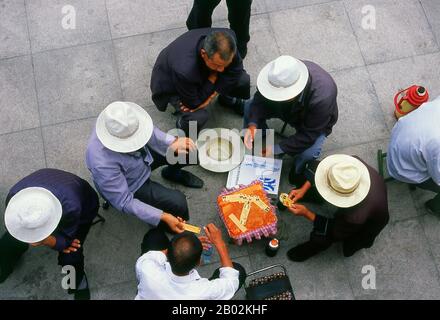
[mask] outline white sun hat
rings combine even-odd
[[[368,169],[362,162],[351,156],[338,154],[329,156],[322,160],[318,166],[315,175],[315,184],[319,193],[325,200],[334,205],[341,208],[348,208],[356,205],[363,201],[369,192],[371,183]]]
[[[28,243],[35,243],[46,239],[57,227],[61,219],[62,213],[62,207],[60,201],[47,189],[39,187],[29,187],[20,191],[11,198],[5,212],[5,226],[9,233],[15,238],[20,241]]]
[[[98,117],[96,125],[96,133],[99,139],[104,146],[109,149],[116,152],[125,153],[133,152],[143,147],[149,140],[153,132],[153,122],[149,114],[140,106],[131,102],[123,102],[117,101],[110,104],[102,111]]]
[[[197,142],[198,153],[200,166],[212,172],[227,172],[232,170],[236,167],[240,165],[243,160],[245,153],[244,145],[239,134],[235,131],[223,128],[218,128],[214,129],[207,129],[202,131],[199,135]]]
[[[291,56],[283,55],[268,63],[260,72],[257,79],[257,87],[259,92],[266,98],[272,101],[286,101],[294,98],[300,94],[306,87],[309,77],[309,72],[307,66],[301,61]]]

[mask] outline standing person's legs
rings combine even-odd
[[[236,33],[237,39],[237,47],[241,57],[244,59],[247,54],[247,44],[250,39],[249,30],[251,11],[252,0],[227,0],[228,12],[228,19],[230,24],[230,28]]]
[[[16,239],[7,232],[6,231],[0,240],[0,283],[3,283],[8,277],[12,273],[15,266],[21,257],[28,249],[29,245]]]
[[[237,291],[244,285],[247,275],[245,268],[240,264],[235,262],[233,262],[233,268],[239,271],[239,287],[237,290]],[[220,276],[220,268],[217,268],[209,279],[210,280],[218,279]]]
[[[194,0],[193,6],[191,11],[187,19],[186,23],[188,30],[199,28],[204,28],[211,27],[212,23],[212,15],[213,11],[220,2],[220,0]]]
[[[416,186],[422,189],[431,191],[437,193],[437,195],[432,199],[427,201],[425,204],[428,210],[434,213],[440,213],[440,186],[435,183],[432,179],[428,180]]]
[[[164,231],[159,228],[153,228],[148,231],[144,236],[141,246],[141,256],[149,251],[161,251],[167,249],[170,242]]]

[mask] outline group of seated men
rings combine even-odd
[[[295,159],[288,178],[294,188],[289,195],[294,204],[288,209],[296,216],[303,216],[314,223],[309,241],[288,250],[288,258],[299,263],[328,248],[335,242],[342,242],[344,256],[349,257],[361,249],[371,247],[375,239],[389,221],[387,192],[384,180],[375,169],[356,156],[333,155],[318,161],[324,143],[338,119],[337,86],[328,72],[315,63],[283,55],[268,63],[258,74],[256,94],[250,100],[250,78],[244,69],[242,58],[237,47],[235,34],[231,29],[203,28],[187,31],[159,53],[151,78],[152,99],[159,110],[165,111],[169,105],[175,109],[176,127],[183,130],[186,136],[176,137],[160,130],[143,108],[132,102],[113,102],[102,111],[91,134],[86,151],[86,162],[97,192],[117,210],[137,217],[151,227],[144,237],[141,247],[142,254],[136,264],[136,274],[139,281],[137,299],[230,299],[245,281],[246,272],[242,266],[232,261],[219,228],[211,223],[204,227],[205,237],[184,231],[183,224],[191,218],[184,193],[152,181],[151,174],[154,169],[165,166],[161,172],[164,179],[192,188],[202,188],[204,183],[200,178],[182,169],[186,163],[169,164],[166,156],[168,152],[187,154],[196,150],[195,142],[190,138],[192,127],[198,132],[206,126],[214,100],[242,115],[245,129],[244,145],[251,150],[257,129],[268,130],[267,119],[280,119],[295,129],[295,133],[276,144],[265,148],[262,155],[267,157],[289,155]],[[74,266],[76,273],[76,284],[68,291],[78,299],[90,299],[90,291],[84,268],[83,246],[99,207],[99,196],[88,182],[70,173],[56,169],[41,169],[25,177],[12,187],[6,199],[5,222],[6,232],[0,240],[0,284],[6,280],[28,247],[47,246],[58,252],[58,264]],[[396,179],[438,193],[426,206],[430,212],[440,214],[440,98],[422,106],[397,122],[392,134],[387,160],[390,175]],[[218,251],[221,267],[208,279],[202,279],[195,269],[201,262],[202,251],[212,246]],[[302,203],[326,201],[338,208],[332,218],[311,211]],[[170,241],[166,233],[173,235]]]

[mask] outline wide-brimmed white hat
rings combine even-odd
[[[300,94],[305,88],[307,84],[309,76],[309,72],[307,66],[301,61],[291,56],[283,55],[268,63],[260,72],[257,79],[257,87],[259,92],[266,98],[272,101],[286,101],[294,98]]]
[[[62,213],[62,207],[60,201],[47,189],[39,187],[30,187],[20,191],[11,198],[5,212],[5,226],[9,233],[15,238],[23,242],[30,243],[35,243],[44,240],[56,229],[61,219]]]
[[[149,114],[140,106],[131,102],[123,102],[117,101],[110,104],[102,111],[98,117],[96,125],[96,134],[103,145],[107,148],[116,152],[124,153],[133,152],[143,147],[150,140],[153,130],[153,122]]]
[[[370,176],[367,167],[359,160],[351,156],[338,154],[329,156],[320,162],[315,174],[315,181],[316,187],[319,193],[325,200],[334,205],[341,208],[348,208],[356,205],[363,201],[368,194],[370,189]]]
[[[239,165],[240,165],[243,160],[245,153],[245,149],[243,143],[239,134],[233,130],[221,128],[214,129],[210,129],[204,130],[200,133],[197,141],[198,153],[200,165],[207,170],[214,172],[227,172],[232,170]]]

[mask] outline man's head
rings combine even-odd
[[[188,232],[183,232],[172,239],[169,245],[167,253],[168,260],[171,266],[172,271],[175,275],[182,276],[186,275],[200,263],[201,256],[203,249],[202,244],[195,234]]]
[[[201,55],[207,67],[213,71],[219,72],[223,72],[225,68],[229,66],[233,59],[236,53],[236,43],[234,38],[228,33],[224,31],[214,31],[207,35],[204,42],[203,46],[201,50]]]

